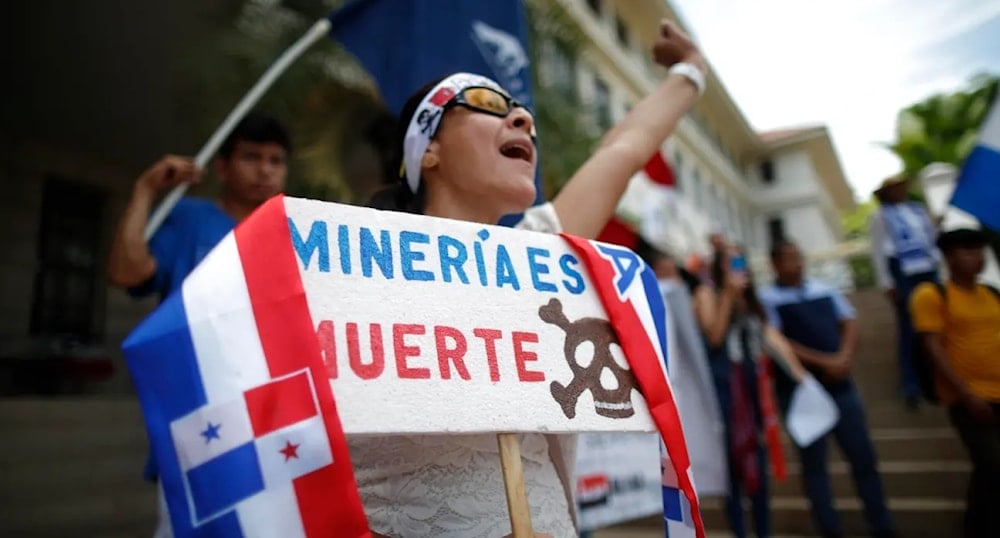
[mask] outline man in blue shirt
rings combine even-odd
[[[213,170],[223,185],[217,200],[190,197],[181,198],[148,243],[143,236],[152,207],[159,194],[183,182],[198,183],[201,173],[190,158],[168,155],[150,167],[136,180],[131,197],[119,222],[110,253],[108,277],[111,284],[126,289],[132,296],[141,297],[156,294],[161,300],[181,287],[183,280],[218,243],[241,221],[267,200],[284,191],[287,177],[287,163],[291,148],[290,138],[285,128],[275,119],[251,113],[241,121],[223,144],[213,162]],[[155,537],[172,536],[163,498],[160,494],[160,519]],[[143,471],[144,478],[153,482],[158,478],[155,463],[150,456]]]
[[[851,466],[857,492],[862,501],[873,537],[896,537],[893,523],[885,502],[875,453],[869,436],[862,399],[851,378],[851,371],[857,339],[857,329],[854,309],[839,290],[814,280],[805,280],[803,258],[796,244],[784,240],[773,247],[771,257],[776,276],[776,283],[761,289],[759,295],[771,324],[785,335],[800,361],[823,385],[839,408],[840,418],[832,433]],[[827,446],[825,437],[808,446],[799,448],[804,488],[810,502],[813,517],[823,537],[840,537],[843,533],[839,516],[833,506],[833,498],[827,465]],[[776,388],[783,408],[787,409],[795,382],[779,372],[776,376]]]
[[[110,252],[108,275],[111,284],[126,289],[135,297],[157,294],[162,299],[180,287],[184,279],[211,249],[242,220],[269,198],[284,191],[287,175],[287,162],[291,148],[290,139],[285,128],[273,118],[252,114],[240,122],[222,146],[213,163],[213,168],[222,185],[218,200],[184,197],[173,209],[160,228],[148,243],[144,238],[144,231],[153,205],[159,194],[181,183],[198,183],[201,173],[190,158],[168,155],[146,170],[135,182],[131,197],[119,222]]]

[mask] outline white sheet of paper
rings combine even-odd
[[[801,447],[808,446],[829,432],[837,423],[839,419],[839,411],[833,399],[813,376],[807,375],[802,382],[796,388],[792,395],[786,419],[786,429],[796,444]]]

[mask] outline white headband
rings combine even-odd
[[[422,158],[428,147],[432,136],[439,126],[445,105],[456,95],[465,89],[472,87],[488,87],[507,94],[496,82],[483,76],[469,73],[456,73],[444,79],[426,94],[410,120],[403,143],[403,165],[408,186],[413,193],[417,192],[420,181]]]

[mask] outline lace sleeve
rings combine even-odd
[[[558,216],[552,203],[547,202],[530,208],[525,211],[523,219],[514,227],[525,230],[556,234],[562,232],[562,226]]]
[[[495,435],[422,435],[417,436],[367,437],[349,440],[356,479],[371,530],[390,537],[435,536],[482,538],[501,537],[511,532]],[[567,493],[558,471],[552,461],[546,436],[539,434],[520,434],[526,488],[534,527],[540,532],[560,537],[576,535]]]

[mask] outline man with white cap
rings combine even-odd
[[[886,178],[874,193],[879,202],[880,208],[869,220],[869,234],[871,242],[871,255],[877,282],[895,307],[898,330],[898,355],[903,396],[909,408],[917,408],[921,399],[920,383],[913,363],[914,341],[915,337],[908,307],[912,291],[922,282],[937,282],[940,254],[934,243],[936,235],[935,227],[923,206],[907,199],[908,178],[901,174]]]

